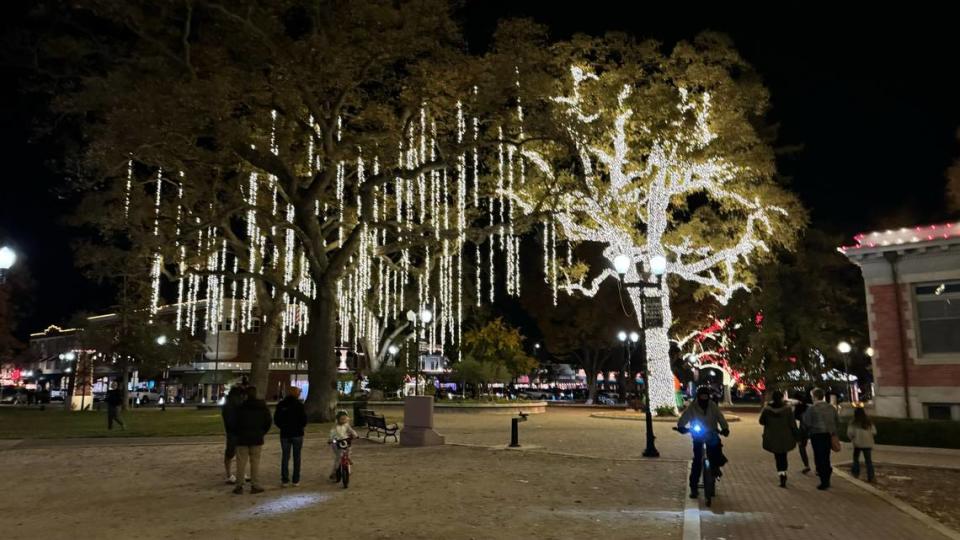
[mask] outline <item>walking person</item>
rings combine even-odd
[[[853,445],[853,463],[850,471],[855,478],[859,478],[860,472],[860,455],[863,455],[867,473],[867,481],[871,483],[875,482],[875,473],[872,458],[872,450],[875,443],[874,439],[877,432],[876,426],[872,423],[863,407],[854,408],[854,416],[852,421],[848,424],[847,433],[849,439]]]
[[[839,445],[839,441],[833,442],[837,435],[839,420],[836,408],[824,401],[825,393],[821,388],[816,388],[811,391],[813,405],[803,414],[803,423],[807,427],[811,444],[813,450],[816,469],[820,482],[816,489],[823,490],[829,489],[832,472],[831,459],[831,451]]]
[[[785,402],[783,392],[778,390],[773,392],[772,399],[763,409],[758,422],[764,426],[762,438],[763,449],[774,454],[776,467],[779,478],[779,486],[786,489],[788,464],[787,453],[795,447],[798,433],[796,423],[792,409],[789,404]]]
[[[237,478],[243,478],[248,462],[250,466],[251,494],[256,494],[264,491],[259,481],[259,466],[265,434],[269,431],[272,423],[272,418],[265,401],[258,399],[256,387],[247,385],[245,392],[247,397],[238,408],[232,429],[237,436]],[[238,482],[232,493],[243,494],[243,484]]]
[[[810,472],[809,460],[808,456],[807,447],[809,436],[806,427],[803,423],[802,418],[808,407],[806,397],[801,393],[796,396],[796,403],[793,409],[795,421],[798,425],[797,447],[803,464],[802,474],[806,474]]]
[[[118,387],[117,382],[112,382],[105,398],[108,409],[108,430],[112,430],[113,424],[115,422],[120,425],[121,429],[125,430],[125,425],[120,416],[120,412],[123,402],[122,392]]]
[[[285,488],[292,479],[293,488],[299,485],[301,473],[301,456],[304,434],[304,429],[307,423],[307,418],[303,404],[299,399],[300,389],[294,385],[287,388],[286,397],[278,403],[274,415],[274,423],[280,430],[280,439],[282,452],[281,463],[281,486]],[[293,462],[293,473],[291,478],[289,471],[289,463],[292,452]]]
[[[221,414],[224,426],[225,437],[224,461],[226,484],[237,484],[237,476],[231,473],[231,466],[235,459],[237,454],[237,434],[234,430],[236,426],[236,417],[239,408],[245,398],[244,390],[234,385],[229,390],[224,403],[221,407]]]

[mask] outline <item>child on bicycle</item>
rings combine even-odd
[[[330,432],[329,441],[334,454],[333,469],[329,478],[333,481],[339,481],[338,475],[342,450],[335,444],[339,440],[358,437],[357,433],[350,424],[350,418],[348,414],[345,410],[339,410],[336,415],[336,422]]]

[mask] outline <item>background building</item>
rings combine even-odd
[[[881,416],[960,420],[960,222],[866,233],[855,237],[857,245],[839,248],[841,252],[861,268],[864,280],[875,386],[875,413]]]

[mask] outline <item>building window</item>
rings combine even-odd
[[[949,404],[924,404],[926,411],[926,418],[932,420],[952,420],[952,406]]]
[[[272,351],[272,360],[295,361],[297,357],[297,349],[295,346],[291,347],[274,347]]]
[[[921,354],[960,353],[960,282],[938,283],[915,286],[915,296],[917,311],[920,350]]]
[[[250,322],[250,327],[247,333],[252,334],[259,334],[261,327],[261,320],[258,318],[253,318]]]

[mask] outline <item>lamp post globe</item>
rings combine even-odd
[[[619,254],[614,258],[613,262],[615,270],[618,274],[622,275],[626,274],[630,267],[632,261],[630,257],[624,254]]]
[[[388,353],[392,355],[396,355],[399,350],[397,346],[391,344],[388,348]]]
[[[624,342],[627,340],[627,334],[625,331],[622,331],[618,332],[617,337],[619,341]]]
[[[632,331],[629,335],[629,338],[631,342],[636,343],[639,341],[639,335],[636,331]]]
[[[72,351],[70,351],[64,354],[64,358],[69,361],[73,361],[76,357],[75,353]]]
[[[843,341],[842,341],[837,345],[837,349],[840,353],[845,354],[850,353],[852,349],[852,347],[849,342]]]
[[[667,261],[665,257],[661,255],[656,255],[651,257],[649,262],[650,268],[651,273],[655,276],[662,276],[666,271]]]
[[[865,350],[865,354],[869,357],[873,357],[875,353],[875,351],[873,347],[867,347]]]
[[[165,345],[168,341],[168,339],[165,335],[161,335],[156,338],[156,343],[161,346]]]
[[[428,324],[433,320],[433,314],[431,310],[425,307],[420,314],[420,318],[423,323]]]
[[[0,250],[0,271],[7,270],[11,268],[15,264],[17,257],[16,252],[12,249],[4,245]]]

